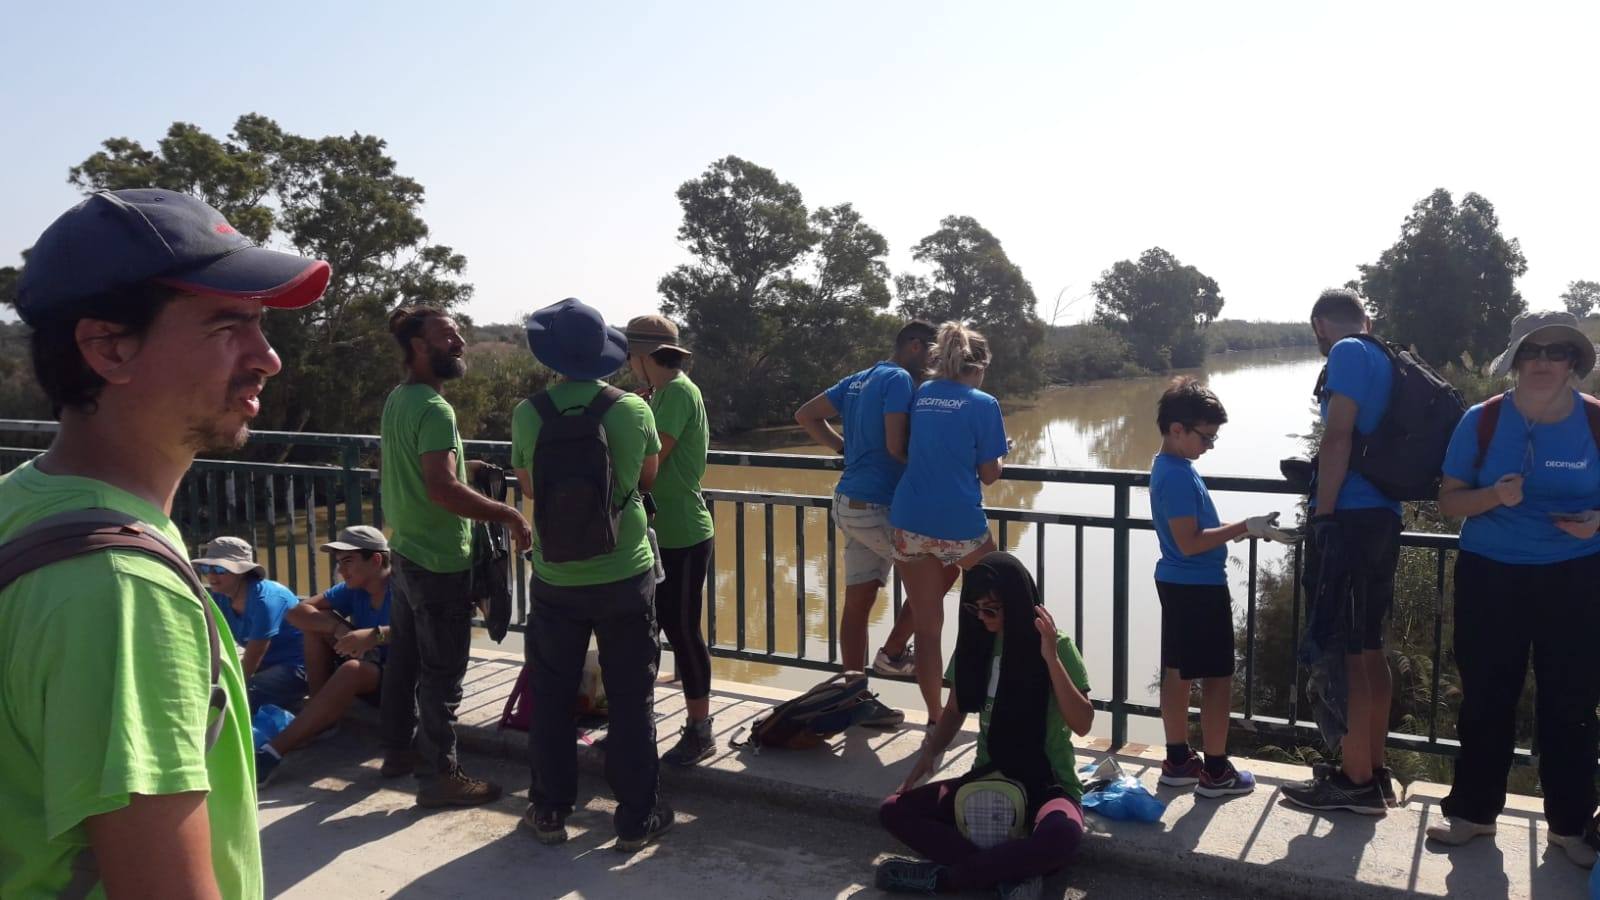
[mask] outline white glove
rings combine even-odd
[[[1277,540],[1279,535],[1285,534],[1277,528],[1279,513],[1275,511],[1265,515],[1249,517],[1245,521],[1246,531],[1249,536],[1260,539],[1271,540]]]

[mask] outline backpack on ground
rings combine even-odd
[[[506,526],[495,522],[473,521],[471,529],[471,556],[469,600],[482,604],[485,626],[491,639],[499,644],[508,633],[512,609],[510,537]],[[487,463],[478,466],[471,485],[477,492],[496,501],[506,502],[507,486],[504,469]]]
[[[608,705],[598,661],[598,651],[592,649],[587,653],[574,711],[578,717],[604,717],[608,715]],[[528,667],[524,664],[502,712],[498,727],[529,731],[531,724],[532,704],[530,674]]]
[[[755,748],[758,752],[762,746],[802,749],[816,746],[866,718],[872,710],[870,703],[875,697],[868,689],[867,675],[861,672],[844,672],[836,675],[796,697],[778,705],[765,717],[757,720],[751,728],[749,739],[740,741],[743,729],[730,741],[730,748],[737,750]]]
[[[1476,427],[1477,455],[1474,469],[1481,468],[1496,430],[1503,404],[1510,393],[1503,393],[1490,398],[1484,402]],[[1600,451],[1600,400],[1585,394],[1580,393],[1592,438],[1599,453]]]
[[[1413,350],[1362,332],[1352,336],[1381,349],[1391,362],[1392,380],[1388,406],[1376,428],[1369,434],[1353,433],[1349,469],[1363,476],[1389,498],[1397,501],[1437,499],[1445,451],[1466,407],[1459,392]],[[1325,365],[1316,387],[1318,400],[1327,398]]]
[[[605,415],[624,395],[621,390],[606,384],[586,406],[559,410],[546,390],[529,399],[542,421],[531,463],[535,520],[542,558],[549,563],[576,562],[600,556],[616,549],[620,516],[628,498],[614,503],[615,472],[603,421]],[[578,416],[565,413],[582,409]]]

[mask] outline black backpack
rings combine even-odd
[[[1467,408],[1459,392],[1414,351],[1363,332],[1352,336],[1382,349],[1390,361],[1393,375],[1388,406],[1377,427],[1369,434],[1353,433],[1349,467],[1395,501],[1437,500],[1445,453],[1455,429]],[[1326,398],[1327,369],[1324,365],[1315,393],[1319,401]]]
[[[872,712],[875,695],[868,691],[867,675],[861,672],[843,672],[833,676],[802,694],[778,705],[766,716],[753,722],[749,739],[741,740],[742,728],[729,743],[730,748],[736,750],[754,749],[758,754],[763,746],[803,749],[818,746],[829,738],[862,721]]]
[[[482,604],[485,626],[491,639],[499,644],[508,632],[512,609],[511,573],[511,545],[507,527],[496,522],[473,521],[471,531],[471,573],[468,597],[471,601]],[[471,480],[471,487],[479,493],[496,501],[505,502],[507,491],[505,470],[489,463],[480,463]]]
[[[609,553],[616,548],[620,515],[629,497],[618,503],[613,500],[615,473],[602,418],[624,395],[621,390],[605,384],[587,406],[558,410],[546,391],[530,398],[542,422],[531,461],[535,520],[543,560],[549,564],[582,561]],[[581,415],[565,415],[580,408]]]

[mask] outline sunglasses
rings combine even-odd
[[[962,609],[974,615],[987,619],[995,619],[1000,615],[1001,607],[997,606],[981,605],[973,603],[965,603],[960,605]]]
[[[198,564],[193,567],[200,575],[215,575],[228,574],[228,570],[221,566],[210,564]]]
[[[1576,347],[1564,343],[1541,345],[1525,341],[1519,346],[1515,355],[1515,361],[1520,362],[1532,361],[1542,357],[1546,360],[1557,363],[1574,361],[1578,356],[1578,351]]]

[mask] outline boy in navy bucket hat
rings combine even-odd
[[[205,612],[184,579],[155,558],[129,550],[103,550],[36,568],[13,580],[0,597],[0,718],[14,725],[0,735],[0,896],[90,895],[261,897],[264,892],[257,824],[249,704],[236,655],[221,653],[218,681],[226,698],[215,743],[207,746],[213,661]],[[0,478],[0,545],[43,518],[76,510],[105,508],[130,516],[181,549],[184,538],[170,519],[172,497],[198,451],[236,449],[245,440],[266,379],[280,371],[280,361],[261,331],[262,307],[296,308],[318,300],[329,280],[328,264],[255,247],[204,202],[169,190],[143,189],[94,193],[57,219],[36,241],[20,280],[17,310],[29,327],[33,368],[61,423],[48,451]]]
[[[653,712],[657,654],[655,555],[650,544],[643,496],[655,483],[661,446],[651,409],[643,399],[600,382],[627,361],[626,337],[583,302],[570,298],[535,312],[525,325],[533,355],[564,378],[515,408],[512,423],[512,464],[524,494],[533,497],[538,538],[533,551],[533,604],[525,636],[532,707],[529,741],[532,784],[523,823],[541,843],[566,841],[565,821],[576,805],[577,776],[573,706],[592,634],[605,661],[602,673],[609,709],[606,775],[618,803],[614,818],[618,851],[634,852],[672,827],[673,811],[659,799],[659,770]],[[581,486],[592,486],[609,470],[613,482],[599,499]]]

